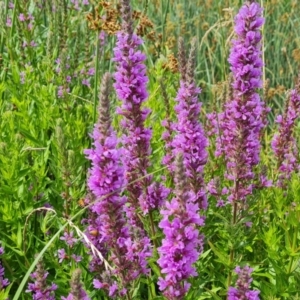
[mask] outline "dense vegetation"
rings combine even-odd
[[[299,6],[296,1],[254,1],[116,0],[111,2],[87,0],[1,0],[0,5],[0,279],[0,299],[180,299],[300,299],[300,220],[299,147],[300,80],[298,76],[300,59]]]

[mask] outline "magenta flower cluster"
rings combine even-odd
[[[138,48],[142,43],[142,39],[136,35],[123,32],[117,33],[117,44],[114,50],[114,60],[117,66],[117,70],[114,77],[116,81],[114,85],[118,97],[122,102],[122,106],[118,109],[118,113],[123,116],[121,125],[126,130],[123,136],[122,141],[125,150],[124,157],[124,163],[126,167],[127,178],[128,182],[135,180],[139,177],[147,175],[147,169],[149,166],[149,156],[151,152],[150,146],[151,132],[150,128],[145,128],[144,123],[151,110],[140,107],[148,96],[146,86],[148,79],[146,75],[146,68],[144,64],[146,57]],[[128,187],[129,193],[133,196],[129,196],[129,201],[132,202],[134,207],[137,208],[138,204],[136,200],[140,200],[141,206],[147,211],[152,208],[152,204],[148,202],[148,197],[142,197],[142,193],[143,185],[149,185],[150,179],[149,177]]]
[[[183,160],[185,168],[185,173],[187,177],[196,202],[198,203],[200,209],[206,209],[208,205],[204,187],[203,174],[203,170],[207,160],[207,154],[206,147],[208,146],[208,142],[205,136],[204,131],[199,120],[200,115],[201,103],[199,103],[198,96],[202,90],[196,86],[194,81],[190,83],[181,79],[179,91],[178,89],[176,100],[179,103],[174,107],[178,117],[178,121],[173,125],[175,130],[175,135],[172,142],[173,154],[175,156],[179,153],[183,153]]]
[[[151,153],[150,143],[152,131],[143,124],[150,113],[149,108],[141,107],[148,97],[147,86],[148,78],[146,74],[146,68],[145,64],[146,56],[138,49],[144,41],[133,32],[133,28],[131,12],[131,8],[128,0],[121,1],[123,23],[122,24],[122,30],[117,35],[117,42],[114,51],[114,60],[116,63],[115,82],[114,86],[118,97],[122,102],[122,106],[116,110],[122,117],[121,124],[124,130],[124,134],[122,138],[122,143],[125,151],[124,156],[124,163],[126,170],[126,178],[128,182],[137,181],[128,186],[128,200],[133,209],[137,211],[141,209],[144,214],[161,206],[169,191],[159,184],[153,183],[153,178],[148,174],[147,169],[150,165],[149,157]]]
[[[28,285],[28,289],[25,291],[32,294],[32,299],[35,300],[55,300],[55,297],[54,292],[57,288],[57,285],[53,283],[49,287],[47,284],[47,278],[49,273],[48,272],[44,270],[44,267],[42,262],[37,263],[37,268],[35,272],[31,274],[31,277],[34,281],[34,283],[29,283]]]
[[[199,233],[199,226],[203,226],[205,218],[200,215],[200,209],[206,209],[208,205],[204,187],[203,172],[204,166],[207,161],[207,153],[206,149],[208,142],[204,134],[204,131],[199,120],[201,105],[197,99],[201,91],[196,85],[194,79],[195,57],[195,39],[193,41],[188,61],[186,62],[185,51],[182,38],[179,43],[179,57],[181,76],[180,86],[176,98],[177,104],[175,108],[177,115],[177,122],[172,123],[169,119],[164,120],[163,125],[166,129],[162,137],[166,143],[167,153],[163,160],[163,162],[168,168],[176,186],[173,199],[170,202],[166,201],[164,208],[160,211],[164,219],[158,224],[165,236],[162,241],[162,246],[158,248],[159,256],[158,263],[164,276],[158,280],[159,287],[167,299],[182,299],[189,289],[190,285],[187,280],[191,277],[198,275],[193,265],[197,260],[202,252],[203,244],[203,237]]]
[[[277,115],[276,121],[279,125],[278,132],[274,136],[271,144],[272,148],[277,160],[279,173],[278,184],[281,187],[287,179],[289,179],[293,171],[299,170],[300,166],[298,160],[298,149],[296,140],[293,135],[296,120],[297,120],[300,114],[300,96],[299,87],[298,87],[290,92],[286,106],[286,109],[284,115]]]
[[[236,267],[235,271],[238,275],[238,278],[236,284],[236,288],[232,287],[229,287],[228,294],[228,300],[259,300],[259,295],[260,291],[256,290],[250,290],[250,286],[252,281],[251,274],[254,270],[248,266],[246,266],[243,268],[239,267]]]
[[[61,263],[65,260],[69,260],[71,258],[73,259],[75,263],[81,262],[82,258],[80,255],[76,255],[74,252],[71,256],[68,256],[64,248],[62,248],[57,250],[57,254],[59,261],[59,263]],[[60,240],[64,241],[69,248],[69,249],[73,248],[73,247],[78,241],[79,240],[74,237],[74,232],[72,231],[65,231],[63,235],[63,236],[60,237]],[[72,251],[73,253],[73,250]]]
[[[126,184],[125,173],[125,169],[123,165],[124,149],[119,146],[119,141],[114,130],[110,124],[108,91],[109,81],[109,76],[107,73],[103,80],[103,84],[100,105],[100,111],[99,120],[95,127],[92,135],[93,141],[93,149],[84,150],[88,159],[92,161],[88,182],[89,188],[97,201],[91,206],[91,215],[88,221],[89,222],[87,236],[94,245],[113,266],[113,270],[108,270],[102,273],[101,279],[94,279],[94,286],[97,288],[103,288],[107,290],[110,296],[114,296],[118,293],[124,293],[124,289],[134,280],[142,274],[148,274],[147,259],[151,254],[150,249],[150,240],[147,236],[135,235],[139,229],[134,227],[131,221],[131,207],[126,207],[127,197],[121,195]],[[91,263],[92,271],[99,271],[103,266],[99,258],[94,257]],[[122,279],[120,287],[115,280],[115,275]]]
[[[147,263],[146,258],[151,255],[150,251],[150,241],[138,215],[141,211],[144,215],[149,213],[152,224],[153,225],[152,211],[158,208],[163,204],[170,191],[164,187],[159,183],[153,181],[153,177],[149,175],[147,170],[150,165],[149,157],[151,153],[150,141],[152,134],[151,130],[145,126],[145,121],[150,112],[150,110],[142,106],[148,96],[146,86],[148,81],[145,64],[146,56],[138,49],[143,41],[133,31],[131,8],[128,0],[122,0],[121,4],[122,20],[123,18],[122,29],[117,35],[117,42],[114,51],[114,60],[116,63],[116,71],[114,75],[115,81],[114,87],[118,97],[122,102],[121,107],[117,108],[117,112],[122,116],[121,125],[123,129],[122,144],[124,150],[123,157],[123,161],[125,169],[126,179],[129,185],[126,187],[128,205],[126,208],[126,215],[129,224],[135,233],[135,240],[140,241],[140,245],[135,242],[131,245],[132,249],[128,248],[129,262],[135,257],[139,257],[141,272],[136,269],[138,274],[146,274],[147,270]],[[152,234],[154,234],[155,229],[152,225]]]
[[[261,57],[261,34],[260,30],[264,20],[262,17],[262,9],[258,3],[246,1],[235,18],[235,30],[237,37],[233,42],[229,58],[233,79],[232,85],[233,89],[232,98],[226,103],[224,112],[219,115],[220,133],[217,139],[217,147],[216,156],[224,155],[227,168],[227,172],[226,177],[236,183],[230,192],[229,201],[243,201],[247,195],[251,194],[253,186],[250,182],[254,178],[253,167],[257,165],[259,161],[260,143],[260,134],[265,123],[263,119],[266,109],[256,89],[262,88],[262,79],[261,81],[263,63]]]
[[[127,198],[119,195],[125,185],[124,173],[124,169],[121,163],[121,157],[123,157],[123,149],[117,147],[118,141],[114,131],[110,128],[107,136],[103,136],[96,126],[93,133],[94,144],[94,149],[85,150],[87,157],[92,161],[92,165],[88,182],[88,186],[98,201],[91,207],[94,217],[89,219],[88,238],[92,241],[99,251],[112,251],[110,259],[114,264],[115,268],[114,275],[121,275],[124,284],[130,282],[142,273],[147,273],[146,264],[146,259],[150,254],[150,240],[146,238],[136,241],[131,239],[131,230],[125,218],[125,205]],[[99,265],[99,261],[93,262],[92,260],[92,264]],[[136,250],[134,255],[131,254],[134,248]],[[96,285],[100,286],[97,279]],[[124,271],[126,268],[126,276]]]
[[[203,238],[199,233],[198,226],[204,226],[204,219],[199,214],[199,206],[195,201],[195,195],[188,190],[186,183],[183,166],[183,161],[176,162],[178,166],[175,171],[176,175],[175,179],[176,189],[174,198],[170,202],[166,201],[165,208],[161,210],[163,218],[159,225],[165,236],[162,241],[162,246],[158,248],[159,257],[158,261],[163,277],[159,277],[158,284],[160,289],[168,300],[178,299],[181,300],[189,289],[190,285],[187,280],[192,276],[196,276],[197,273],[193,265],[198,259],[202,252]]]
[[[176,98],[177,103],[175,110],[177,114],[177,122],[173,123],[168,119],[164,120],[163,125],[166,129],[162,137],[166,143],[167,153],[163,160],[163,162],[168,168],[176,186],[173,199],[170,202],[166,201],[164,208],[160,211],[163,218],[159,225],[165,235],[162,241],[162,246],[157,249],[160,257],[158,261],[163,277],[159,278],[158,284],[161,291],[167,299],[182,299],[189,289],[190,285],[188,282],[189,277],[198,275],[193,265],[198,259],[202,252],[203,244],[203,237],[199,233],[199,226],[204,226],[204,217],[200,217],[200,209],[206,209],[208,204],[205,193],[203,175],[203,168],[207,161],[207,154],[206,149],[208,142],[204,134],[204,131],[199,120],[201,105],[198,100],[198,96],[202,90],[196,86],[194,78],[195,56],[195,39],[193,42],[188,61],[186,64],[185,52],[182,38],[179,43],[179,57],[181,76],[180,86]]]

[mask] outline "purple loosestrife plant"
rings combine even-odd
[[[117,42],[114,51],[114,60],[116,64],[115,82],[114,86],[118,97],[122,103],[118,111],[122,118],[121,124],[124,130],[122,142],[125,151],[123,158],[125,169],[126,179],[129,184],[127,188],[128,202],[126,209],[126,214],[129,220],[129,225],[133,228],[134,236],[133,241],[137,241],[139,246],[132,244],[131,249],[128,253],[133,257],[140,256],[140,264],[144,274],[148,271],[147,266],[147,257],[151,255],[150,250],[150,240],[147,236],[139,214],[149,214],[151,232],[153,237],[155,236],[155,226],[152,214],[152,211],[161,207],[170,192],[160,184],[153,182],[153,178],[148,173],[147,169],[150,165],[149,155],[151,154],[150,141],[152,134],[151,130],[145,127],[144,123],[150,112],[149,109],[142,107],[148,96],[146,86],[148,81],[145,64],[146,56],[138,49],[143,41],[133,31],[133,23],[131,13],[130,0],[121,0],[122,24],[122,29],[117,35]]]
[[[177,123],[171,123],[168,119],[164,123],[166,131],[163,137],[166,142],[167,154],[162,162],[168,166],[170,173],[174,178],[176,188],[174,192],[175,196],[170,202],[166,202],[165,208],[161,212],[163,219],[159,225],[165,236],[162,242],[162,246],[158,248],[159,258],[158,263],[164,276],[160,278],[158,282],[160,289],[167,299],[182,299],[188,290],[190,285],[187,281],[189,277],[198,275],[197,274],[192,264],[196,262],[202,251],[203,237],[199,235],[197,227],[204,225],[204,218],[199,215],[199,209],[207,209],[207,202],[204,189],[203,176],[203,168],[207,160],[207,155],[206,148],[208,143],[199,120],[201,106],[198,100],[198,96],[201,91],[196,85],[194,79],[195,57],[195,38],[193,41],[189,57],[187,61],[183,44],[183,39],[179,39],[179,65],[181,76],[180,87],[176,98],[177,104],[175,108],[178,118]]]
[[[54,292],[57,288],[57,285],[53,284],[53,282],[51,286],[48,286],[46,281],[48,274],[49,273],[45,271],[44,266],[42,261],[39,261],[35,272],[31,274],[31,278],[36,281],[34,283],[30,283],[29,282],[27,291],[25,292],[32,293],[32,299],[35,300],[55,300],[55,297]]]
[[[179,53],[181,53],[179,60],[181,76],[180,87],[177,94],[176,100],[178,104],[174,107],[178,117],[177,123],[174,124],[175,134],[172,142],[173,158],[179,153],[183,153],[183,162],[185,167],[185,171],[191,190],[195,195],[195,200],[199,205],[200,209],[207,209],[207,199],[205,194],[203,178],[203,168],[207,161],[207,153],[206,149],[208,142],[204,134],[204,131],[199,121],[201,105],[198,100],[198,96],[202,90],[196,86],[194,77],[196,45],[196,41],[194,38],[189,57],[186,63],[183,57],[185,51],[180,49]],[[183,39],[180,39],[179,48],[183,48]]]
[[[9,281],[4,276],[4,272],[5,270],[3,266],[2,265],[1,260],[0,262],[0,291],[1,291],[6,287],[9,285]],[[3,247],[0,247],[0,257],[4,254],[4,250]]]
[[[136,236],[136,231],[134,227],[126,221],[129,211],[125,212],[125,205],[127,197],[119,195],[126,183],[124,176],[124,168],[122,164],[123,149],[118,147],[119,141],[111,125],[109,111],[109,74],[105,74],[101,91],[99,120],[95,127],[92,135],[94,148],[85,150],[85,154],[92,163],[89,176],[88,183],[89,188],[95,197],[97,201],[91,206],[91,210],[87,235],[96,248],[102,253],[113,266],[113,270],[102,272],[101,279],[95,279],[94,284],[96,288],[103,288],[107,290],[110,296],[114,296],[119,293],[124,293],[124,288],[140,275],[148,272],[146,258],[150,257],[150,240],[146,237]],[[93,258],[91,263],[92,271],[103,271],[103,266],[98,258]],[[120,289],[114,278],[116,277],[120,279]]]
[[[220,127],[220,136],[217,140],[217,148],[216,155],[224,155],[226,160],[227,172],[226,177],[235,183],[230,191],[229,202],[245,201],[247,195],[252,194],[252,186],[251,181],[254,177],[253,168],[259,163],[260,143],[259,139],[261,131],[264,126],[263,116],[266,109],[264,104],[260,99],[257,89],[262,88],[262,79],[261,81],[263,63],[261,57],[261,34],[260,30],[264,20],[262,17],[262,9],[258,3],[246,1],[235,18],[235,31],[238,38],[233,41],[229,59],[233,76],[232,90],[232,97],[225,105],[224,112],[219,115]]]
[[[197,273],[193,265],[198,259],[203,247],[203,237],[199,235],[198,226],[204,225],[204,220],[199,214],[199,206],[195,203],[194,194],[190,192],[187,185],[183,162],[183,154],[179,153],[176,160],[175,179],[175,196],[170,202],[166,201],[165,208],[161,210],[163,218],[159,225],[165,236],[162,241],[162,246],[158,248],[159,257],[158,261],[163,277],[160,277],[158,281],[159,288],[168,300],[183,299],[190,286],[187,280],[192,276],[197,276]]]
[[[178,128],[177,123],[170,120],[170,106],[168,97],[164,86],[162,86],[163,97],[165,101],[167,114],[165,119],[162,121],[162,125],[165,129],[162,135],[162,139],[164,140],[165,144],[165,155],[163,158],[162,163],[167,166],[170,173],[172,177],[174,177],[176,152],[174,148],[173,140]],[[186,70],[187,60],[186,53],[184,45],[184,41],[182,37],[179,37],[178,47],[178,51],[179,71],[181,75],[181,82],[185,82],[186,76]],[[177,96],[177,103],[179,100]]]
[[[146,73],[146,67],[144,63],[146,57],[138,48],[142,44],[143,40],[133,32],[133,25],[129,0],[121,0],[122,22],[122,29],[117,35],[117,43],[114,52],[114,60],[116,64],[115,82],[114,86],[118,97],[122,102],[122,106],[118,109],[118,113],[123,116],[122,123],[124,130],[124,134],[122,140],[125,150],[124,157],[124,162],[126,169],[126,178],[129,183],[136,181],[127,188],[128,192],[128,200],[131,206],[131,210],[134,218],[134,209],[137,211],[141,209],[144,214],[152,210],[160,207],[164,201],[165,196],[168,192],[161,186],[152,182],[152,176],[148,175],[147,169],[150,165],[149,155],[151,154],[150,141],[152,134],[151,130],[145,127],[144,123],[151,110],[141,107],[148,97],[146,86],[148,81]],[[136,218],[135,222],[138,223],[137,216]]]
[[[122,229],[125,222],[122,213],[123,207],[126,202],[126,198],[120,196],[120,192],[125,184],[124,175],[124,170],[121,161],[122,149],[117,147],[119,142],[117,137],[110,124],[109,107],[109,85],[110,77],[108,73],[104,76],[100,95],[100,109],[98,122],[95,126],[92,135],[94,148],[85,150],[88,159],[92,161],[92,166],[89,172],[88,182],[88,186],[95,199],[101,199],[90,207],[91,213],[88,221],[89,225],[87,234],[89,238],[100,252],[106,251],[104,246],[105,242],[111,238],[114,233],[111,229],[115,226],[114,222],[119,219],[121,227],[116,227],[116,232]],[[98,261],[94,264],[99,265],[98,259],[94,257],[91,264],[92,266],[95,258]],[[113,219],[109,219],[114,211]],[[93,272],[96,269],[92,268]],[[108,194],[113,193],[112,196]]]
[[[250,285],[252,281],[251,274],[253,270],[253,269],[247,266],[244,267],[244,268],[243,268],[238,267],[240,266],[236,267],[235,271],[238,275],[238,279],[236,283],[236,288],[232,287],[229,287],[228,294],[228,300],[259,300],[259,295],[260,291],[254,290],[250,290]]]
[[[291,90],[288,96],[284,115],[277,115],[276,121],[279,125],[278,132],[274,136],[271,144],[272,148],[277,160],[279,175],[277,184],[282,187],[285,183],[285,181],[289,179],[293,171],[298,171],[300,166],[297,158],[298,156],[298,150],[296,141],[293,135],[294,131],[295,123],[298,118],[300,114],[300,74],[299,76],[297,85],[295,89]]]

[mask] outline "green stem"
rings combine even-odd
[[[18,0],[15,0],[14,3],[13,14],[12,23],[11,30],[11,34],[10,38],[12,41],[12,39],[14,32],[15,25],[16,21],[16,13],[18,4]]]
[[[94,84],[94,100],[93,117],[93,124],[97,123],[96,122],[96,113],[98,101],[98,82],[99,64],[99,45],[100,47],[99,38],[99,31],[96,31],[96,56],[95,67]]]
[[[150,209],[149,216],[151,227],[151,231],[152,235],[155,248],[157,249],[158,246],[157,243],[155,235],[156,235],[154,223],[152,212]]]
[[[1,37],[0,52],[0,54],[3,54],[4,49],[4,45],[5,35],[4,33]],[[6,0],[5,3],[4,21],[6,22],[7,18],[8,6],[8,0]]]
[[[163,7],[164,9],[163,5],[164,1],[161,1],[162,17],[163,17],[162,20],[162,45],[164,45],[165,39],[165,27],[168,13],[169,9],[169,6],[170,0],[167,0],[167,4],[165,12],[163,14]]]
[[[228,275],[228,279],[227,286],[229,288],[231,284],[232,278],[232,269],[231,267],[234,261],[234,249],[232,248],[231,247],[229,259],[230,264],[230,270]],[[237,211],[238,205],[236,201],[234,202],[233,213],[232,225],[233,227],[236,223],[237,217]],[[235,182],[235,192],[237,195],[238,188],[238,184],[239,183]]]
[[[293,253],[295,250],[296,243],[297,241],[297,237],[298,233],[297,230],[293,230],[293,239],[291,247]],[[294,261],[294,257],[293,255],[290,259],[288,267],[288,274],[290,274],[292,269],[292,266]]]
[[[152,277],[150,273],[150,276],[148,278],[148,290],[150,291],[149,294],[148,299],[151,300],[155,298],[156,296],[154,283],[152,282],[150,278]]]

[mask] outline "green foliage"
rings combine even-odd
[[[82,281],[92,299],[110,299],[102,291],[94,290],[92,282],[94,275],[88,270],[89,256],[82,241],[72,248],[59,239],[64,230],[75,232],[74,225],[84,231],[81,221],[85,216],[85,209],[80,208],[80,200],[87,195],[86,178],[89,165],[82,152],[91,146],[90,135],[96,116],[96,105],[101,78],[105,71],[113,72],[114,68],[111,58],[115,40],[114,36],[108,36],[105,43],[97,46],[98,32],[88,28],[85,17],[88,12],[92,12],[92,6],[82,7],[79,11],[69,8],[65,17],[58,1],[52,1],[59,6],[57,13],[52,13],[51,6],[38,7],[39,1],[14,1],[15,9],[9,9],[7,0],[0,3],[0,226],[0,241],[6,252],[1,258],[5,271],[5,275],[11,283],[5,290],[0,291],[0,299],[30,299],[31,295],[25,292],[30,275],[42,257],[49,272],[48,280],[58,284],[57,297],[68,295],[71,274],[77,266],[83,270]],[[232,205],[216,208],[217,198],[210,195],[205,227],[200,229],[205,237],[204,251],[196,266],[199,276],[190,280],[192,286],[186,300],[225,299],[229,284],[233,285],[236,280],[232,272],[236,265],[250,265],[254,268],[253,277],[253,286],[261,291],[261,299],[299,299],[300,273],[299,259],[300,255],[300,187],[298,174],[294,174],[285,189],[274,187],[254,191],[246,206],[240,208],[238,222],[232,223]],[[160,163],[166,151],[161,136],[164,130],[161,121],[166,117],[176,121],[174,110],[167,117],[160,81],[164,82],[172,110],[179,83],[179,75],[168,68],[170,54],[177,54],[177,37],[182,35],[187,43],[195,35],[198,40],[197,63],[196,71],[197,81],[203,90],[201,97],[204,113],[222,107],[222,92],[220,88],[228,77],[229,69],[227,61],[233,27],[233,17],[242,1],[210,1],[194,0],[142,1],[134,0],[133,6],[147,15],[163,38],[154,42],[146,38],[143,51],[148,54],[149,99],[146,105],[153,110],[146,123],[153,131],[150,173],[155,171],[154,177],[158,180],[167,173]],[[270,85],[265,99],[272,108],[269,118],[271,122],[263,137],[262,162],[258,168],[257,174],[266,167],[269,178],[276,180],[277,174],[276,163],[269,145],[275,129],[272,121],[277,113],[283,110],[284,92],[293,86],[300,60],[296,55],[300,45],[299,28],[299,6],[296,1],[264,1],[266,23],[264,29],[265,76],[270,79]],[[158,289],[157,280],[162,273],[157,264],[158,255],[155,251],[149,262],[152,274],[135,282],[131,292],[133,299],[157,300],[164,299]],[[214,177],[219,177],[222,188],[226,186],[224,158],[214,158],[214,139],[212,138],[208,149],[210,157],[205,174],[206,184]],[[31,12],[35,17],[33,29],[29,30],[18,19],[19,14]],[[88,78],[92,87],[81,84],[88,76],[79,72],[84,68],[88,69],[96,66],[96,73]],[[160,242],[162,235],[157,225],[161,217],[157,211],[154,216],[156,230],[155,241]],[[65,247],[68,258],[60,264],[57,255],[57,250]],[[121,133],[119,117],[113,114],[113,126]],[[83,260],[78,263],[70,259],[72,254],[81,255]],[[113,93],[111,99],[112,113],[118,104]],[[38,43],[35,47],[22,47],[24,41]],[[149,220],[144,220],[146,231],[150,228]],[[61,97],[57,94],[61,86],[65,89]],[[12,27],[6,26],[7,18],[11,18]],[[203,112],[202,120],[206,127],[207,121]],[[67,84],[66,77],[71,75],[71,83]],[[252,227],[245,226],[246,222],[252,222]],[[62,59],[60,63],[54,62],[58,58]]]

